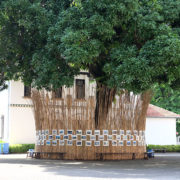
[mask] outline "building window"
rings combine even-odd
[[[62,87],[61,87],[57,89],[56,89],[53,94],[54,94],[54,98],[62,98]]]
[[[24,97],[31,97],[31,86],[24,86]]]
[[[85,80],[80,79],[76,79],[76,98],[79,99],[84,99],[85,97]]]

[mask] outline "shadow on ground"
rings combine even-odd
[[[84,179],[90,178],[94,179],[98,178],[99,179],[138,179],[145,180],[158,179],[169,180],[176,179],[180,179],[180,154],[171,154],[165,153],[167,154],[160,154],[156,155],[154,159],[146,160],[138,160],[116,161],[79,161],[45,160],[38,160],[29,158],[27,159],[22,155],[17,156],[12,155],[0,156],[0,167],[5,164],[12,165],[18,165],[25,168],[39,168],[41,172],[47,173],[48,175],[61,176],[70,178],[76,177]]]

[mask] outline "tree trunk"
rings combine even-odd
[[[95,117],[95,125],[97,129],[100,125],[101,123],[102,125],[104,121],[105,122],[109,111],[112,106],[112,103],[114,99],[116,93],[116,89],[112,88],[111,89],[102,84],[97,82],[96,96],[96,100]]]

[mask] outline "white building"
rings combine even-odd
[[[0,126],[0,139],[1,137],[2,131],[4,128],[3,139],[12,144],[26,144],[35,143],[35,123],[31,106],[31,101],[29,97],[30,90],[22,84],[19,80],[18,82],[11,81],[8,89],[0,93],[0,116],[3,115],[4,117],[4,124],[1,119],[2,128]],[[148,144],[165,145],[169,145],[176,144],[176,118],[180,117],[180,115],[173,113],[163,109],[156,106],[150,105],[148,111],[147,115],[146,130],[146,143]],[[95,87],[93,83],[89,83],[89,79],[86,73],[82,73],[82,74],[78,76],[75,80],[74,87],[71,89],[74,97],[82,97],[86,98]],[[61,92],[61,96],[66,95],[66,92]],[[60,95],[57,91],[57,96]],[[76,87],[76,91],[74,90]]]
[[[147,114],[146,127],[146,142],[147,144],[162,145],[176,145],[176,119],[179,118],[180,118],[180,115],[174,113],[166,110],[164,109],[150,104],[148,110]]]

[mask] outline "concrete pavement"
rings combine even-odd
[[[175,179],[180,180],[180,153],[165,153],[163,154],[156,154],[154,159],[147,160],[143,160],[111,161],[73,161],[51,160],[39,160],[30,158],[26,159],[26,154],[17,155],[0,155],[0,180],[97,180],[110,180],[108,179],[117,180],[157,180],[173,180]]]

